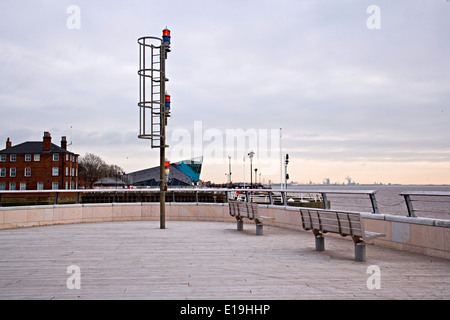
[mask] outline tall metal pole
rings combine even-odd
[[[283,163],[282,150],[282,128],[280,128],[280,189],[283,189],[283,166],[282,161]]]
[[[250,171],[251,185],[251,189],[253,189],[252,174],[252,158],[250,158]]]
[[[229,183],[229,187],[232,188],[232,181],[231,174],[232,176],[231,167],[231,156],[228,156],[229,162],[229,181],[230,179]]]
[[[252,151],[251,150],[248,154],[248,155],[250,159],[250,171],[251,185],[251,189],[253,189],[252,176],[252,160],[255,153]]]
[[[245,155],[243,158],[244,167],[243,165],[244,170],[243,173],[244,173],[244,177],[243,182],[244,180],[243,185],[244,190],[245,188],[245,184],[246,186],[245,179],[245,164],[246,166],[245,161]]]
[[[151,140],[151,148],[160,148],[160,228],[165,230],[165,199],[167,190],[165,160],[166,136],[166,131],[167,119],[170,115],[170,95],[166,95],[165,84],[167,80],[165,70],[165,61],[170,50],[170,32],[167,28],[163,30],[163,39],[155,37],[142,37],[137,40],[140,46],[139,61],[139,67],[138,74],[140,78],[139,90],[140,94],[140,99],[138,105],[140,109],[139,121],[140,127],[138,138]],[[146,78],[150,78],[150,98],[146,97]],[[146,49],[150,49],[150,66],[146,65]],[[159,68],[158,63],[154,60],[158,55],[153,52],[159,48]],[[151,44],[145,41],[160,41],[160,46]],[[157,90],[159,90],[159,101],[158,99]]]
[[[167,188],[165,180],[165,153],[166,143],[165,130],[166,124],[165,109],[164,105],[165,101],[165,83],[166,79],[165,68],[166,47],[165,42],[163,42],[160,49],[160,65],[161,69],[160,82],[160,100],[161,104],[160,121],[161,126],[160,149],[160,229],[165,229],[165,200],[166,192]]]

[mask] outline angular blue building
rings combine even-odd
[[[199,157],[188,160],[184,160],[170,164],[170,170],[168,186],[174,187],[179,186],[189,186],[196,185],[200,179],[203,157]],[[129,183],[134,186],[140,186],[155,187],[159,186],[160,172],[160,166],[129,173],[127,175]]]

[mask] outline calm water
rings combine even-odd
[[[408,213],[404,197],[399,195],[401,192],[421,191],[441,191],[450,192],[450,186],[404,186],[400,185],[390,186],[386,185],[376,186],[320,186],[298,186],[294,189],[307,190],[377,190],[375,195],[380,213],[407,216]],[[436,197],[438,196],[428,197],[423,196],[417,197],[411,196],[416,216],[450,220],[450,197]],[[368,212],[372,212],[372,206],[368,195],[343,195],[327,194],[327,198],[331,203],[331,208],[344,210]]]

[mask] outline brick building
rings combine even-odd
[[[67,143],[65,135],[61,139],[61,145],[57,146],[51,142],[51,136],[49,132],[44,132],[43,141],[29,141],[13,146],[9,137],[6,142],[6,149],[0,150],[0,190],[37,190],[76,189],[78,186],[78,155],[67,150]]]

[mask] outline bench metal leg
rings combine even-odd
[[[366,260],[366,246],[364,242],[357,242],[359,243],[355,243],[355,261],[361,262],[365,262]]]
[[[256,224],[256,235],[263,235],[263,224]]]
[[[324,236],[322,235],[316,235],[315,237],[315,241],[316,251],[324,251],[325,249],[325,245]]]
[[[237,220],[237,231],[243,231],[243,220]]]

